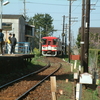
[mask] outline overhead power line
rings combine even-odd
[[[37,4],[47,5],[51,5],[62,6],[69,6],[67,5],[59,4],[55,4],[45,3],[41,3],[31,2],[27,2],[25,3]]]
[[[67,5],[63,4],[55,4],[45,3],[41,3],[31,2],[27,2],[25,3],[36,4],[48,5],[52,5],[56,6],[54,5],[59,6],[70,6],[66,4]],[[74,4],[76,5],[72,4],[74,5],[72,6],[81,7],[81,5],[78,5]],[[12,4],[19,3],[21,2],[12,2]],[[100,2],[100,1],[97,1],[95,4],[97,4],[99,2]],[[94,6],[96,7],[100,7],[100,6]]]

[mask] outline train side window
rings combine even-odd
[[[46,45],[46,39],[42,39],[42,44],[45,45]]]

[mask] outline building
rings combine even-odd
[[[89,32],[89,48],[95,49],[93,48],[97,49],[100,49],[100,27],[90,27]],[[79,34],[81,34],[81,28],[79,28]]]
[[[8,14],[6,15],[2,15],[2,27],[4,35],[4,41],[7,41],[9,34],[10,33],[15,34],[15,36],[17,40],[17,42],[30,42],[31,49],[33,49],[33,44],[34,30],[34,26],[30,25],[27,24],[23,15],[12,15]]]
[[[94,33],[92,34],[99,33],[100,35],[100,27],[90,27],[89,29],[89,33]],[[79,28],[79,35],[81,32],[81,28]]]

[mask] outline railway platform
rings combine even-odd
[[[0,73],[7,73],[11,71],[11,70],[24,68],[27,67],[27,62],[29,62],[33,59],[31,58],[34,58],[34,54],[5,54],[1,56],[0,57]]]
[[[26,60],[31,59],[34,57],[34,54],[5,54],[1,56],[0,57],[1,58],[12,58],[15,57],[13,58],[20,57],[21,57]]]

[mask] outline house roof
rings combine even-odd
[[[18,18],[23,17],[24,19],[26,18],[22,15],[13,15],[7,14],[3,14],[2,17],[4,19],[20,19]]]
[[[90,27],[90,33],[100,33],[100,27]]]
[[[89,32],[90,33],[100,33],[100,27],[90,27]],[[79,30],[79,33],[81,33],[81,27]]]

